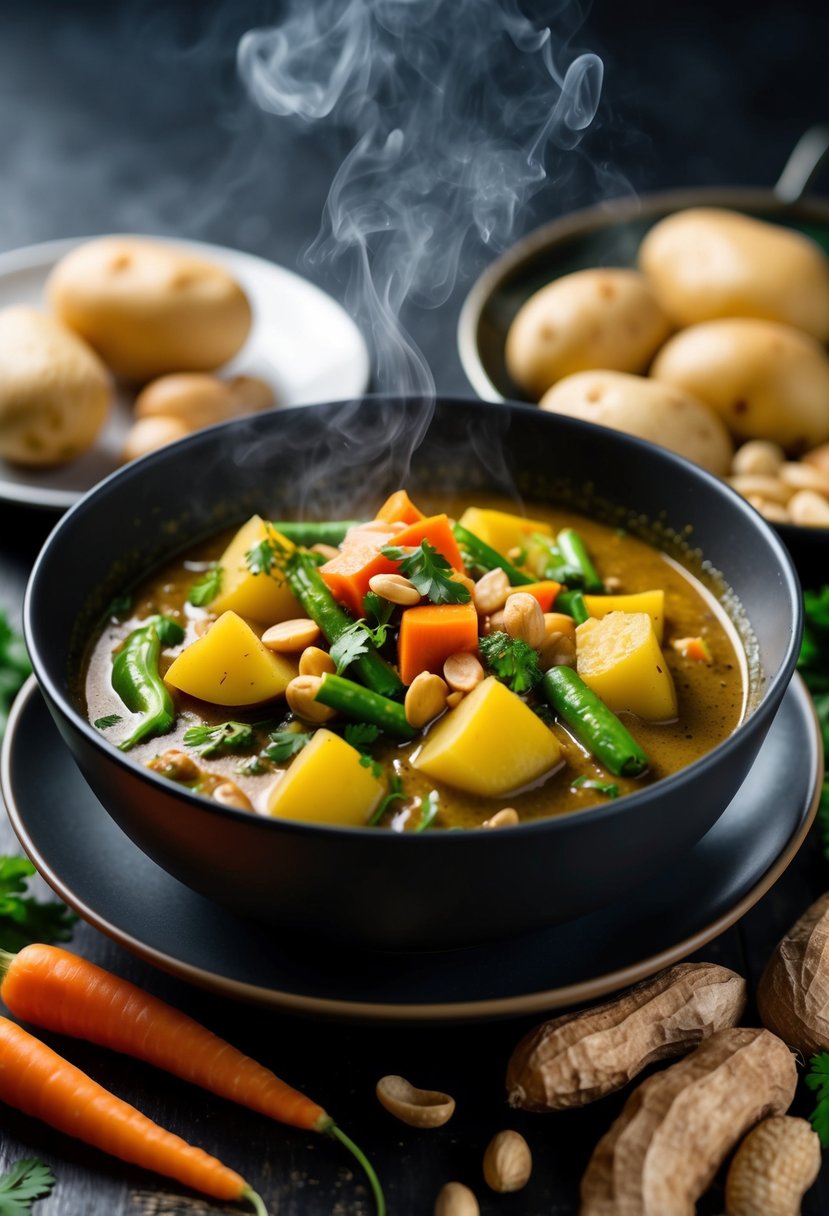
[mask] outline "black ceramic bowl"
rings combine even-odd
[[[92,789],[119,825],[145,852],[182,881],[231,907],[280,927],[316,933],[372,948],[439,948],[495,938],[574,917],[619,897],[685,851],[711,827],[739,787],[760,747],[794,669],[801,628],[800,589],[785,549],[771,529],[733,491],[695,466],[628,436],[519,405],[487,405],[462,400],[414,401],[370,397],[362,401],[272,412],[205,430],[125,468],[95,488],[62,519],[49,538],[32,573],[25,605],[25,633],[36,673],[58,727]],[[730,738],[687,769],[620,801],[503,831],[401,835],[377,829],[342,829],[271,819],[220,807],[136,765],[86,722],[72,698],[71,681],[90,631],[114,594],[193,541],[259,511],[265,516],[369,514],[386,493],[404,482],[412,489],[475,495],[487,491],[598,509],[600,498],[611,516],[636,530],[643,520],[685,536],[723,576],[748,615],[762,675],[755,708]]]

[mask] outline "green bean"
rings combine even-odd
[[[296,552],[290,556],[285,566],[285,575],[292,591],[309,617],[317,623],[331,645],[344,633],[354,625],[354,620],[336,601],[309,555],[301,552]],[[368,640],[368,650],[353,661],[349,667],[370,690],[385,697],[394,697],[403,693],[403,685],[396,672],[382,657]]]
[[[335,710],[356,721],[370,723],[377,726],[385,732],[405,740],[412,740],[417,732],[407,721],[403,705],[368,689],[346,678],[329,673],[324,673],[315,700]]]
[[[555,610],[563,612],[573,617],[577,625],[583,623],[591,617],[585,603],[583,593],[579,590],[561,591],[556,598],[554,606]]]
[[[504,557],[460,524],[455,523],[453,527],[453,533],[461,548],[465,550],[474,564],[481,566],[486,570],[492,570],[500,567],[508,577],[510,584],[514,586],[531,584],[535,581],[533,577],[526,574],[515,567]]]
[[[578,740],[613,774],[619,776],[638,776],[648,768],[649,762],[647,755],[618,718],[586,684],[574,670],[565,666],[555,666],[545,673],[539,686],[551,706],[573,732]]]
[[[274,521],[270,526],[296,545],[309,547],[315,544],[340,545],[349,529],[358,525],[362,521],[352,520],[343,521]]]
[[[141,720],[130,735],[118,745],[121,750],[128,750],[145,738],[164,734],[171,729],[175,721],[175,710],[171,696],[164,683],[159,670],[160,644],[175,645],[183,641],[185,634],[181,626],[169,618],[157,615],[149,618],[139,627],[129,634],[113,662],[111,682],[113,688],[131,712],[143,714]]]
[[[573,569],[578,575],[578,580],[582,589],[590,593],[604,593],[605,587],[588,553],[582,537],[573,528],[565,528],[558,533],[557,542],[559,550],[566,566]]]

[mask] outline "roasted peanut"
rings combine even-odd
[[[554,632],[544,638],[539,654],[539,664],[542,671],[546,671],[555,666],[565,666],[574,667],[576,662],[576,646],[575,641],[565,634]]]
[[[775,476],[763,475],[745,475],[730,476],[727,480],[732,487],[745,497],[752,495],[768,500],[786,504],[793,494],[793,489]]]
[[[393,574],[379,574],[372,576],[369,580],[369,587],[372,592],[392,603],[403,606],[409,606],[419,603],[422,597],[420,593],[411,581],[403,576],[391,573]]]
[[[732,461],[732,473],[739,475],[761,475],[776,476],[785,460],[785,455],[782,448],[774,442],[756,439],[747,441],[735,451]]]
[[[812,466],[822,470],[829,475],[829,443],[824,443],[804,454],[802,460]]]
[[[723,967],[705,963],[683,963],[667,969],[614,1000],[580,1012],[565,1014],[542,1024],[520,1040],[509,1062],[506,1078],[509,1105],[539,1111],[582,1106],[621,1088],[652,1062],[687,1052],[702,1040],[738,1022],[746,1003],[746,983],[739,975]]]
[[[200,770],[193,759],[181,749],[171,748],[152,759],[147,766],[173,781],[184,782],[194,781],[199,778]]]
[[[821,1164],[821,1148],[819,1138],[806,1120],[787,1116],[779,1116],[762,1120],[745,1138],[735,1154],[728,1171],[725,1190],[726,1216],[800,1216],[802,1197],[817,1179]]]
[[[490,615],[503,609],[512,590],[506,573],[499,567],[484,574],[474,587],[473,599],[478,615]]]
[[[453,691],[468,692],[472,691],[484,678],[483,668],[476,655],[471,652],[458,652],[448,657],[444,664],[443,671],[445,681]]]
[[[389,1075],[380,1079],[376,1086],[376,1095],[381,1104],[394,1116],[411,1126],[421,1128],[429,1128],[441,1126],[447,1122],[454,1112],[455,1102],[452,1097],[442,1092],[417,1089],[401,1076]]]
[[[453,709],[458,705],[465,695],[462,691],[457,690],[449,693],[446,699],[446,704],[448,709]]]
[[[493,1190],[500,1193],[510,1193],[521,1189],[528,1183],[532,1170],[532,1155],[526,1140],[517,1131],[505,1130],[495,1135],[486,1148],[483,1160],[483,1172],[486,1183]]]
[[[783,482],[796,490],[810,490],[821,495],[825,498],[829,495],[829,473],[807,463],[796,461],[790,461],[781,466],[778,475]]]
[[[495,829],[516,826],[519,822],[519,817],[515,808],[510,807],[506,807],[497,812],[489,818],[483,821],[481,827],[489,829]]]
[[[253,809],[250,801],[241,789],[233,781],[226,780],[213,788],[212,793],[212,798],[221,805],[249,811]]]
[[[317,553],[328,561],[339,556],[341,551],[337,547],[321,542],[319,542],[311,546],[311,552]]]
[[[270,627],[262,634],[261,641],[268,649],[282,653],[292,653],[298,651],[302,651],[311,646],[320,638],[321,631],[316,622],[307,618],[297,618],[280,622]]]
[[[434,1216],[480,1216],[480,1210],[478,1202],[474,1194],[469,1188],[458,1182],[450,1181],[443,1186],[437,1196],[434,1209]]]
[[[439,675],[422,671],[413,681],[406,692],[404,703],[406,719],[413,728],[419,729],[436,717],[447,707],[447,685]]]
[[[820,527],[829,527],[829,501],[821,495],[811,490],[799,490],[789,500],[788,507],[792,522],[801,526]]]
[[[629,1097],[621,1113],[596,1148],[582,1180],[580,1216],[612,1216],[622,1211],[639,1216],[687,1216],[694,1211],[695,1200],[708,1188],[718,1168],[745,1130],[767,1115],[785,1114],[794,1096],[798,1073],[793,1055],[780,1039],[766,1031],[734,1027],[716,1032],[686,1058],[642,1082]]]
[[[811,905],[776,946],[758,984],[757,1004],[761,1019],[765,1026],[806,1057],[829,1049],[829,892]]]
[[[523,641],[535,650],[539,650],[545,640],[545,626],[544,615],[536,598],[525,592],[514,592],[508,596],[504,608],[504,629],[511,637]]]
[[[776,523],[791,522],[791,516],[788,507],[780,503],[753,495],[748,495],[746,500],[770,522]]]
[[[300,656],[298,665],[299,675],[307,675],[320,677],[325,674],[336,674],[336,664],[328,652],[316,646],[308,646]]]
[[[323,723],[334,717],[335,710],[316,701],[316,695],[321,685],[321,677],[310,675],[299,675],[289,682],[286,689],[286,700],[292,712],[307,721],[314,723]]]
[[[559,633],[569,638],[575,643],[576,639],[575,624],[575,620],[570,616],[564,613],[556,612],[549,612],[544,614],[545,634],[548,637],[555,633]]]

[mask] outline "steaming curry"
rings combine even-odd
[[[427,514],[401,490],[380,507],[374,520],[317,524],[271,523],[254,516],[234,535],[215,538],[154,573],[112,612],[90,651],[81,691],[90,721],[137,762],[228,807],[307,821],[414,831],[507,825],[582,808],[633,792],[689,764],[731,734],[745,712],[745,659],[734,629],[712,594],[680,564],[630,534],[560,510],[537,508],[526,518],[506,504],[489,502]]]

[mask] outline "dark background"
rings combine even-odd
[[[349,145],[344,134],[325,127],[303,131],[254,109],[234,71],[237,39],[247,28],[275,21],[285,6],[267,2],[78,4],[0,3],[0,250],[65,236],[134,231],[204,239],[254,252],[306,274],[337,296],[341,283],[301,261],[316,232],[329,184]],[[557,175],[517,217],[515,237],[546,219],[614,195],[686,185],[729,184],[772,186],[796,140],[811,123],[829,120],[826,56],[829,28],[826,5],[806,4],[608,2],[593,5],[572,45],[598,53],[605,62],[604,92],[596,121]],[[397,1216],[427,1214],[440,1182],[451,1176],[475,1180],[485,1139],[503,1122],[503,1064],[527,1021],[477,1027],[415,1030],[323,1026],[235,1006],[156,973],[84,925],[79,927],[72,947],[186,1008],[255,1054],[291,1061],[290,1080],[347,1111],[347,1125],[377,1157]],[[340,1157],[301,1133],[266,1128],[262,1122],[92,1049],[73,1047],[71,1058],[157,1119],[249,1170],[284,1216],[367,1213],[370,1207]],[[114,1163],[3,1108],[0,1112],[0,1168],[24,1155],[43,1155],[60,1179],[53,1197],[35,1209],[39,1216],[182,1216],[214,1210],[139,1172]],[[594,1145],[622,1104],[618,1097],[562,1119],[509,1118],[532,1140],[538,1158],[532,1186],[519,1196],[481,1196],[483,1213],[572,1216],[577,1209],[578,1178]],[[813,837],[789,872],[742,923],[704,951],[704,958],[734,966],[754,981],[780,932],[829,884],[829,867]],[[438,1134],[409,1134],[378,1109],[371,1092],[378,1075],[399,1071],[464,1097],[467,1113]],[[407,309],[405,321],[430,362],[439,391],[467,391],[455,346],[457,311],[474,275],[497,251],[472,247],[452,298],[438,310]],[[43,522],[27,525],[0,507],[0,598],[16,613]],[[826,1169],[821,1184],[807,1199],[803,1212],[816,1216],[828,1201]],[[552,0],[523,9],[552,19],[564,6]],[[722,1211],[722,1193],[716,1189],[700,1210]],[[0,833],[3,852],[15,847],[5,823]],[[810,1098],[801,1092],[795,1110],[805,1114]]]

